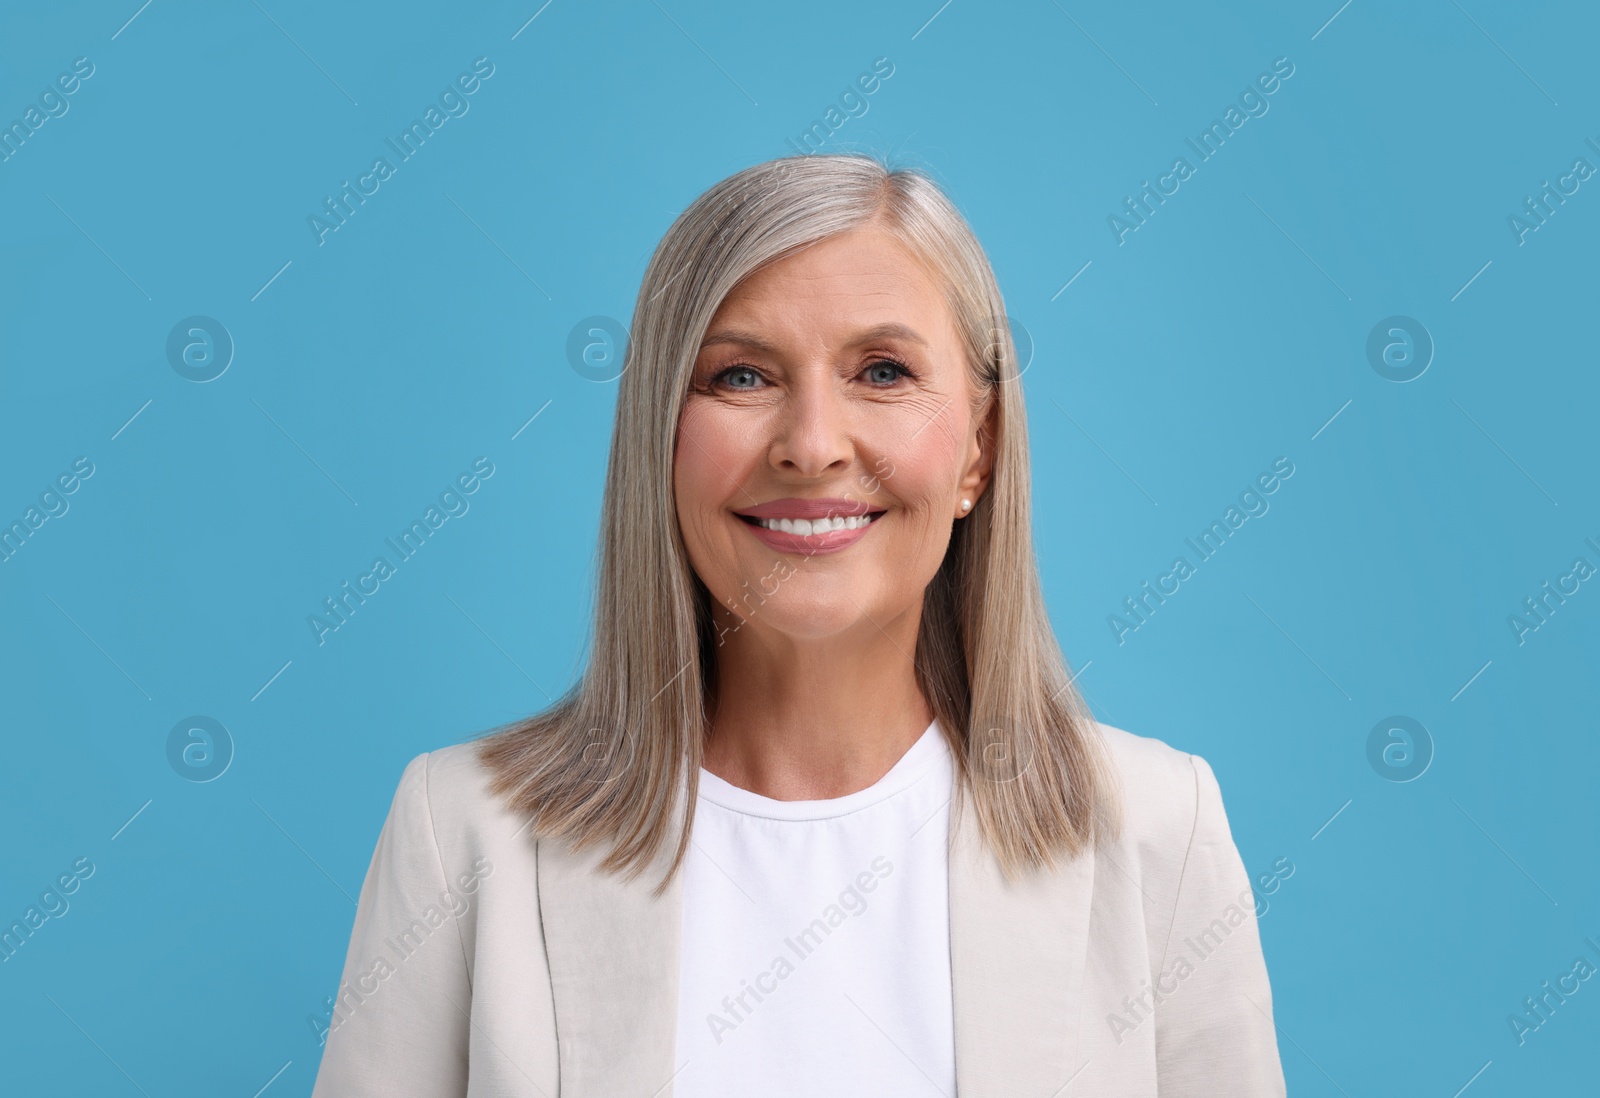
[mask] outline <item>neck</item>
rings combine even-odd
[[[716,652],[718,689],[711,704],[703,767],[731,784],[777,800],[834,799],[870,786],[886,774],[927,728],[935,716],[917,682],[913,665],[921,604],[892,620],[875,622],[864,619],[845,633],[819,638],[797,638],[762,627],[759,617],[741,623],[730,616]]]

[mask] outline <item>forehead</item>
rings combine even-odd
[[[736,321],[743,328],[755,323],[772,330],[774,335],[825,332],[853,332],[865,327],[888,328],[895,323],[913,329],[929,341],[954,339],[954,328],[938,277],[894,236],[878,227],[866,227],[830,237],[771,263],[746,278],[724,299],[713,320],[711,330]]]

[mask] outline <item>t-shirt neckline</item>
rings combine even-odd
[[[849,814],[878,803],[910,787],[948,750],[936,718],[882,777],[866,788],[835,798],[808,800],[778,800],[738,787],[701,766],[699,774],[699,797],[719,807],[746,815],[779,820],[821,820]]]

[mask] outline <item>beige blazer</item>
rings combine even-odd
[[[419,755],[405,768],[362,887],[340,989],[312,1098],[511,1098],[670,1098],[675,1073],[681,875],[660,899],[650,897],[659,868],[628,882],[593,870],[599,850],[576,855],[562,843],[539,841],[486,788],[486,775],[468,742]],[[1216,778],[1204,759],[1103,724],[1101,732],[1124,787],[1125,824],[1120,840],[1010,888],[980,843],[970,811],[951,832],[948,887],[955,1060],[959,1098],[1264,1098],[1285,1093],[1250,884],[1231,835]]]

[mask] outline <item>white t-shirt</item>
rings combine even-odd
[[[676,1098],[727,1098],[748,1093],[770,1098],[953,1095],[956,1089],[949,943],[947,834],[954,761],[936,720],[881,779],[868,788],[831,800],[778,801],[741,789],[702,769],[692,842],[684,864],[676,1075],[672,1089]]]

